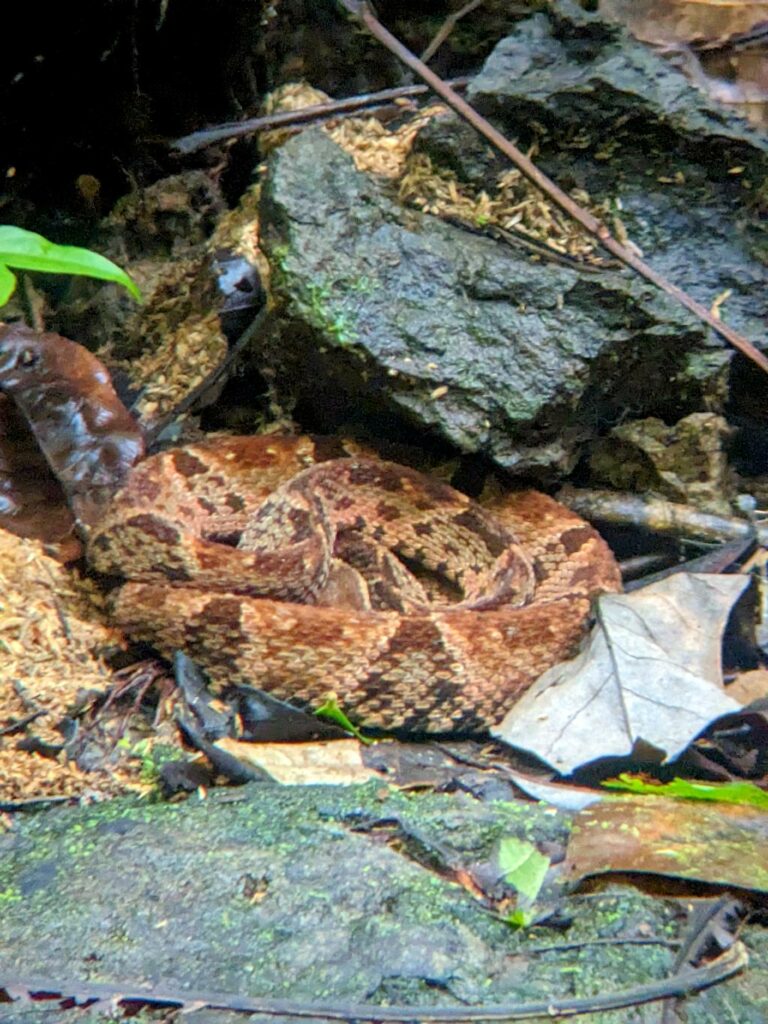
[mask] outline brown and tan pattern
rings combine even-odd
[[[514,701],[547,667],[572,654],[584,632],[593,595],[620,588],[619,572],[609,549],[589,525],[547,496],[531,491],[512,494],[485,508],[446,485],[398,464],[345,455],[339,444],[302,438],[223,438],[154,456],[139,465],[88,542],[89,558],[99,571],[129,578],[113,602],[116,621],[130,634],[149,641],[166,654],[181,647],[208,671],[215,686],[246,682],[286,699],[317,704],[332,690],[351,717],[370,726],[437,732],[484,729],[499,720]]]

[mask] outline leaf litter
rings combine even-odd
[[[715,718],[741,710],[741,705],[723,691],[721,667],[721,640],[730,610],[750,582],[747,577],[680,573],[631,594],[601,596],[597,603],[597,625],[586,648],[574,659],[552,668],[514,705],[493,735],[510,745],[533,753],[565,775],[598,758],[627,757],[641,752],[659,762],[676,758]]]

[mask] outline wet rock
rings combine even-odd
[[[766,247],[760,224],[760,189],[768,174],[768,139],[692,86],[675,63],[568,0],[558,0],[549,12],[520,23],[515,34],[500,42],[467,92],[469,101],[523,147],[537,139],[537,163],[565,189],[584,188],[594,197],[609,196],[624,229],[653,267],[706,306],[728,291],[721,313],[728,323],[757,343],[763,338],[768,306],[765,283]],[[685,358],[684,380],[716,378],[716,364],[733,356],[709,330],[704,347]],[[451,124],[435,121],[421,134],[420,145],[441,147],[440,135],[452,131]],[[478,173],[470,162],[469,174]],[[677,345],[671,336],[666,345]]]
[[[692,86],[675,62],[568,0],[557,0],[548,11],[521,21],[514,34],[500,42],[468,89],[468,100],[523,148],[536,140],[538,165],[565,189],[584,188],[594,198],[609,196],[623,227],[651,265],[705,305],[728,292],[721,312],[728,323],[756,342],[763,338],[768,306],[765,282],[766,248],[760,225],[760,200],[755,194],[768,173],[768,139],[725,108]],[[495,161],[483,163],[476,133],[457,118],[433,120],[420,135],[416,145],[437,160],[448,163],[464,180],[487,186]],[[720,391],[718,371],[733,355],[710,331],[704,345],[685,357],[681,393],[698,378],[713,399]],[[683,393],[676,414],[686,411]]]
[[[472,895],[440,874],[489,856],[503,835],[557,845],[565,840],[567,815],[526,803],[481,804],[467,797],[428,796],[416,800],[378,786],[293,788],[266,784],[215,793],[206,801],[154,806],[125,801],[40,815],[3,839],[4,912],[0,921],[0,970],[5,980],[17,973],[65,980],[79,978],[269,995],[309,1002],[323,999],[456,1004],[518,1000],[563,989],[556,960],[521,957],[520,934],[488,913]],[[648,959],[621,963],[622,986],[645,974]],[[632,902],[647,905],[660,927],[672,910],[636,894]],[[543,901],[560,899],[557,883],[552,882]],[[398,843],[384,843],[387,821]]]
[[[262,357],[280,395],[329,430],[349,420],[399,424],[401,431],[444,439],[463,452],[485,454],[507,469],[526,472],[568,471],[584,442],[627,413],[676,420],[702,406],[722,409],[733,351],[674,302],[627,271],[588,272],[547,262],[402,207],[385,187],[355,171],[350,160],[318,132],[306,132],[273,156],[263,196],[264,241],[275,271],[274,284],[288,322]],[[696,90],[671,62],[567,0],[516,25],[516,33],[501,41],[470,88],[470,100],[524,147],[535,140],[538,162],[564,189],[582,188],[614,209],[613,231],[626,232],[653,266],[706,305],[727,292],[722,315],[750,338],[759,339],[768,309],[764,252],[752,198],[768,170],[765,139]],[[434,119],[416,144],[476,187],[489,187],[503,164],[466,124],[452,117]]]
[[[422,435],[439,437],[467,453],[484,453],[509,470],[569,470],[577,457],[580,443],[597,429],[601,420],[628,406],[648,412],[700,398],[702,382],[680,379],[689,356],[700,354],[705,331],[676,304],[627,272],[605,270],[597,273],[547,262],[402,206],[375,180],[355,171],[351,159],[318,130],[294,138],[274,155],[262,195],[263,243],[273,267],[273,287],[282,304],[285,327],[263,354],[280,393],[304,404],[326,430],[352,418],[394,418]]]
[[[652,493],[676,502],[689,504],[704,511],[727,516],[733,514],[732,498],[735,486],[734,475],[727,462],[727,446],[733,432],[724,418],[712,413],[695,413],[670,426],[655,417],[619,425],[605,438],[596,443],[590,455],[590,468],[595,483],[609,485],[619,490]]]

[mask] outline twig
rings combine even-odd
[[[579,489],[564,486],[557,495],[558,500],[589,520],[597,519],[610,524],[639,526],[659,534],[710,543],[724,543],[753,539],[763,546],[768,545],[768,524],[755,523],[742,519],[705,513],[688,505],[668,501],[664,499],[598,489]]]
[[[740,914],[743,910],[742,904],[727,893],[717,898],[696,907],[691,915],[688,927],[675,959],[673,967],[675,974],[682,974],[689,964],[699,959],[704,951],[715,941],[722,944],[719,934],[729,935],[729,931],[725,926],[728,919]],[[678,1019],[674,1009],[674,1000],[670,997],[663,1002],[661,1024],[670,1024]]]
[[[327,120],[329,116],[355,112],[362,109],[381,106],[398,99],[422,95],[430,90],[425,85],[410,85],[321,103],[290,111],[283,111],[243,121],[225,123],[191,133],[170,143],[170,147],[185,155],[222,141],[245,136],[264,130],[290,125],[301,125],[320,120]],[[464,77],[452,80],[450,84],[454,89],[464,89],[471,79]]]
[[[80,798],[75,798],[71,796],[43,796],[23,799],[15,801],[0,801],[0,813],[36,812],[40,810],[44,810],[52,806],[68,803]]]
[[[0,729],[0,737],[8,735],[12,735],[23,730],[30,724],[39,718],[48,715],[50,712],[46,710],[40,709],[34,711],[19,719],[8,724]]]
[[[626,937],[613,937],[595,938],[563,943],[529,947],[525,949],[525,956],[552,954],[558,954],[574,950],[590,949],[594,947],[643,946],[661,946],[667,949],[677,949],[681,944],[681,940],[656,937],[624,936]]]
[[[437,213],[440,219],[464,231],[483,237],[490,238],[515,248],[524,248],[536,256],[582,272],[597,273],[619,266],[615,260],[606,260],[601,264],[590,264],[581,259],[555,249],[551,245],[517,229],[504,228],[499,225],[491,223],[481,226],[474,224],[456,215],[445,213]]]
[[[755,547],[755,537],[747,536],[741,539],[720,544],[698,557],[681,562],[675,561],[670,551],[665,556],[660,553],[620,560],[619,564],[622,576],[624,593],[630,592],[660,581],[680,572],[720,574],[727,573],[737,565],[741,565],[740,571],[745,573],[749,570],[741,563]],[[658,568],[661,562],[664,567]]]
[[[374,17],[366,3],[359,0],[339,0],[345,9],[360,20],[376,39],[424,80],[433,91],[511,161],[530,180],[556,204],[597,239],[604,248],[626,265],[676,300],[768,374],[768,358],[745,337],[723,323],[704,306],[668,280],[613,237],[604,223],[576,203],[521,152],[446,83],[401,43]]]
[[[479,6],[485,0],[469,0],[460,10],[447,16],[440,28],[421,55],[420,60],[425,63],[428,63],[443,43],[448,38],[458,22],[464,17]]]
[[[538,1017],[556,1018],[623,1008],[672,997],[682,997],[723,981],[744,969],[749,961],[744,944],[737,941],[719,957],[705,966],[631,988],[586,998],[556,998],[527,1003],[444,1007],[355,1004],[332,1006],[210,992],[146,989],[140,986],[103,984],[75,981],[64,982],[47,979],[16,977],[7,970],[0,978],[0,988],[13,997],[26,993],[76,998],[78,1002],[96,1000],[157,1005],[220,1009],[291,1018],[313,1017],[327,1020],[385,1022],[392,1024],[411,1024],[415,1021],[447,1024],[488,1020],[523,1020]]]

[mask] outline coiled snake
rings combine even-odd
[[[147,640],[166,655],[181,647],[208,671],[215,687],[247,682],[284,699],[317,704],[332,690],[351,718],[370,726],[428,732],[479,731],[499,721],[518,696],[548,667],[573,653],[585,629],[593,596],[620,588],[619,570],[607,546],[588,524],[546,495],[533,491],[510,494],[485,508],[445,484],[401,465],[344,455],[336,442],[305,438],[233,437],[164,452],[139,463],[90,538],[87,555],[99,571],[127,578],[114,600],[114,618],[130,635]]]

